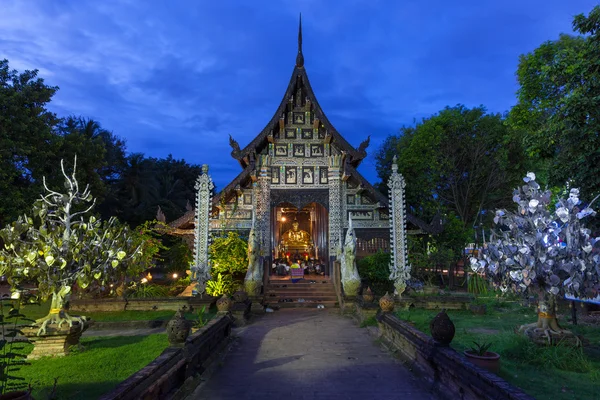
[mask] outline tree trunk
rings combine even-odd
[[[556,299],[555,295],[545,294],[538,299],[538,318],[536,323],[522,325],[518,331],[524,334],[537,344],[554,345],[561,343],[570,344],[580,346],[582,341],[575,335],[571,331],[563,329],[559,324],[556,315]]]
[[[62,288],[57,291],[53,292],[49,314],[45,317],[37,320],[36,324],[40,327],[38,331],[38,336],[42,334],[46,334],[49,325],[56,325],[56,329],[60,329],[63,324],[67,323],[69,327],[72,327],[74,322],[78,322],[83,330],[87,317],[71,316],[68,313],[68,308],[66,308],[67,302],[65,291]]]

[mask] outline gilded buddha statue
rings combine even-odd
[[[292,228],[283,234],[281,241],[282,245],[290,249],[307,249],[313,246],[312,240],[309,233],[303,230],[299,230],[299,224],[296,220],[292,224]]]

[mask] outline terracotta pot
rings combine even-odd
[[[230,310],[233,303],[231,299],[225,294],[222,297],[217,300],[216,305],[218,311],[225,312]]]
[[[0,395],[0,400],[33,400],[33,398],[28,391],[14,391],[16,392],[11,392]]]
[[[369,286],[366,291],[363,293],[362,298],[365,303],[369,303],[373,302],[374,298],[373,292],[371,290]]]
[[[247,292],[242,290],[238,290],[233,294],[233,298],[235,302],[241,303],[245,302],[248,298],[248,296]]]
[[[464,350],[464,354],[470,362],[493,373],[497,374],[500,369],[500,354],[493,352],[487,352],[481,356],[473,353],[469,350]]]
[[[379,303],[380,307],[383,312],[392,312],[394,309],[394,298],[388,294],[388,291],[384,296],[380,298]]]

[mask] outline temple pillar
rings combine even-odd
[[[208,174],[208,165],[204,164],[202,167],[202,172],[195,182],[196,196],[196,207],[194,235],[194,264],[191,268],[191,280],[195,283],[195,287],[192,291],[193,295],[204,293],[206,283],[210,278],[210,271],[208,249],[210,239],[209,234],[209,223],[212,200],[212,192],[214,185],[211,178]]]
[[[400,297],[406,288],[406,283],[410,278],[411,267],[408,263],[407,252],[406,220],[405,197],[405,188],[406,184],[402,175],[398,172],[397,159],[394,155],[392,167],[392,173],[388,182],[390,200],[389,205],[389,216],[391,235],[391,241],[390,245],[392,253],[390,269],[390,279],[394,281],[396,292]]]
[[[332,155],[328,157],[328,178],[329,200],[329,250],[330,260],[339,259],[343,243],[343,226],[344,220],[343,216],[342,187],[342,175],[343,155]]]
[[[260,155],[260,163],[257,180],[253,185],[253,198],[256,220],[256,227],[259,244],[259,254],[261,262],[261,266],[264,265],[264,260],[270,260],[271,256],[271,233],[270,210],[270,191],[271,179],[270,156],[266,155]]]

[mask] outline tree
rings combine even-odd
[[[72,177],[68,176],[61,161],[61,170],[65,179],[66,194],[49,189],[44,181],[45,194],[34,204],[33,215],[21,217],[0,231],[0,236],[4,242],[4,247],[0,252],[0,274],[7,274],[10,283],[14,285],[25,280],[35,280],[38,284],[38,290],[43,298],[52,297],[50,312],[48,316],[37,321],[41,325],[38,334],[45,334],[48,324],[56,324],[58,329],[66,322],[71,326],[76,321],[83,325],[83,319],[70,316],[65,308],[65,304],[76,282],[80,288],[85,288],[95,281],[108,284],[118,270],[124,271],[141,256],[140,248],[129,233],[127,226],[120,225],[115,217],[103,222],[90,215],[95,203],[88,186],[81,192],[75,175],[76,165],[75,159]]]
[[[600,193],[600,138],[597,134],[600,130],[600,69],[600,6],[596,6],[587,17],[582,14],[575,17],[573,23],[574,31],[584,36],[560,35],[558,40],[546,42],[532,52],[520,57],[517,76],[520,86],[518,93],[518,103],[511,109],[509,121],[511,125],[519,130],[530,156],[534,157],[543,168],[541,178],[552,186],[563,187],[570,179],[572,185],[580,188],[583,195],[587,197]]]
[[[549,210],[552,200],[550,191],[541,191],[534,173],[528,173],[524,180],[526,184],[514,191],[513,201],[517,204],[517,211],[497,210],[495,220],[496,226],[489,244],[483,249],[483,260],[471,259],[472,268],[477,272],[486,271],[488,275],[503,292],[509,291],[526,294],[535,294],[538,298],[538,322],[521,326],[520,330],[536,341],[555,343],[569,337],[579,344],[578,339],[571,333],[562,329],[559,325],[556,316],[556,299],[565,294],[582,298],[595,298],[600,292],[600,238],[592,238],[590,230],[584,227],[582,220],[595,214],[590,203],[586,204],[579,199],[579,189],[571,189],[567,199],[557,199],[555,210]]]
[[[407,181],[406,196],[408,206],[413,213],[427,219],[439,212],[444,214],[452,212],[458,216],[465,229],[481,223],[486,211],[507,203],[509,199],[506,194],[514,185],[522,171],[523,152],[518,143],[513,140],[514,134],[499,114],[487,114],[485,108],[479,107],[471,109],[459,105],[455,107],[447,107],[439,113],[411,127],[403,127],[399,137],[390,137],[376,155],[377,167],[381,179],[386,180],[386,171],[390,169],[392,154],[397,152],[399,170]]]
[[[56,139],[52,131],[58,120],[56,116],[45,108],[59,88],[46,85],[43,79],[37,77],[38,70],[24,72],[20,74],[15,70],[10,70],[8,60],[0,60],[0,194],[0,227],[26,211],[41,191],[41,179],[45,165],[52,159]]]

